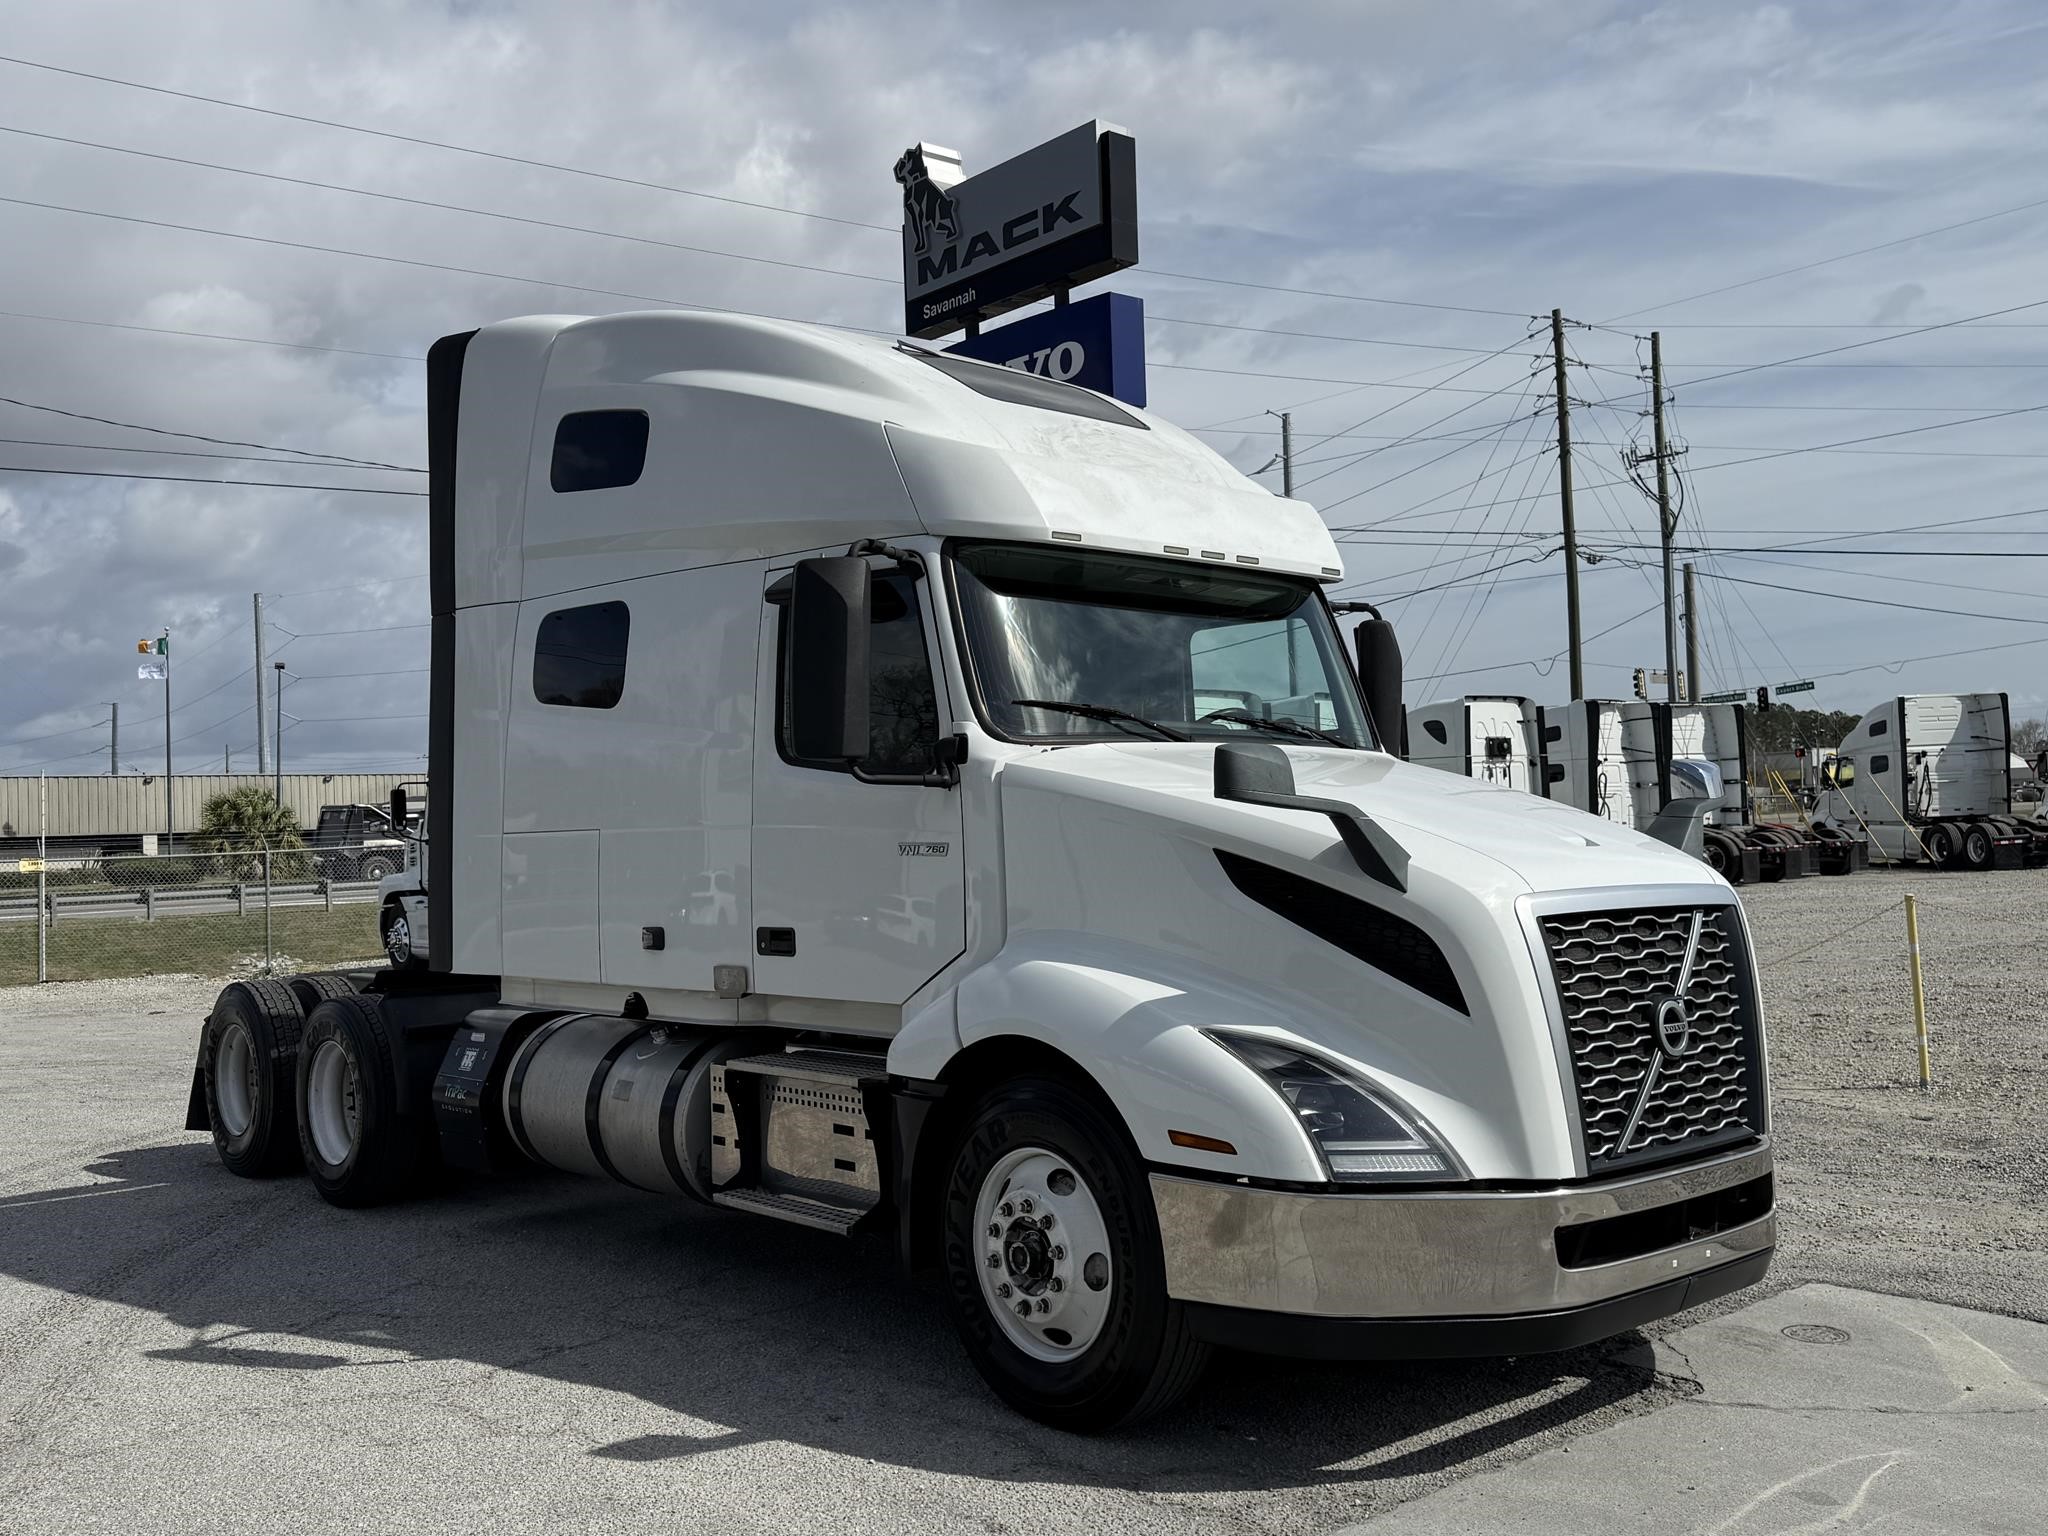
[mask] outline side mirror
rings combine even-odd
[[[870,749],[869,693],[870,569],[864,558],[842,556],[807,559],[798,563],[792,575],[785,695],[789,707],[790,752],[800,759],[850,761],[865,757]]]
[[[1371,616],[1360,623],[1353,634],[1362,693],[1382,749],[1404,759],[1408,756],[1403,691],[1403,661],[1392,623]]]
[[[408,820],[408,798],[406,790],[401,786],[395,786],[390,792],[389,811],[391,823],[394,829],[402,832],[406,828]]]

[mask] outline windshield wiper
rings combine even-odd
[[[1305,725],[1290,719],[1261,717],[1242,710],[1219,710],[1205,716],[1205,720],[1220,720],[1243,724],[1255,728],[1305,739],[1317,739],[1340,747],[1351,748],[1352,744],[1333,733]]]
[[[1011,706],[1042,709],[1063,712],[1118,725],[1128,722],[1146,727],[1163,739],[1175,741],[1186,741],[1190,739],[1187,735],[1139,715],[1109,706],[1061,701],[1012,699]]]

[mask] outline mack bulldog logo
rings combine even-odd
[[[894,179],[902,186],[906,222],[910,227],[914,251],[921,256],[929,253],[935,232],[948,243],[959,240],[960,230],[957,200],[936,184],[926,162],[923,145],[905,151],[894,167]]]

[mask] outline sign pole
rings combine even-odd
[[[39,774],[39,798],[37,880],[37,979],[39,983],[48,982],[47,944],[48,930],[47,852],[47,775]]]

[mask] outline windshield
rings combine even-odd
[[[953,548],[953,572],[972,669],[987,722],[1006,738],[1043,741],[1157,734],[1139,726],[1016,702],[1065,703],[1124,713],[1185,736],[1213,739],[1254,734],[1280,739],[1325,734],[1341,745],[1363,748],[1374,744],[1334,624],[1311,583],[1263,573],[1118,554],[1027,545],[964,543]]]

